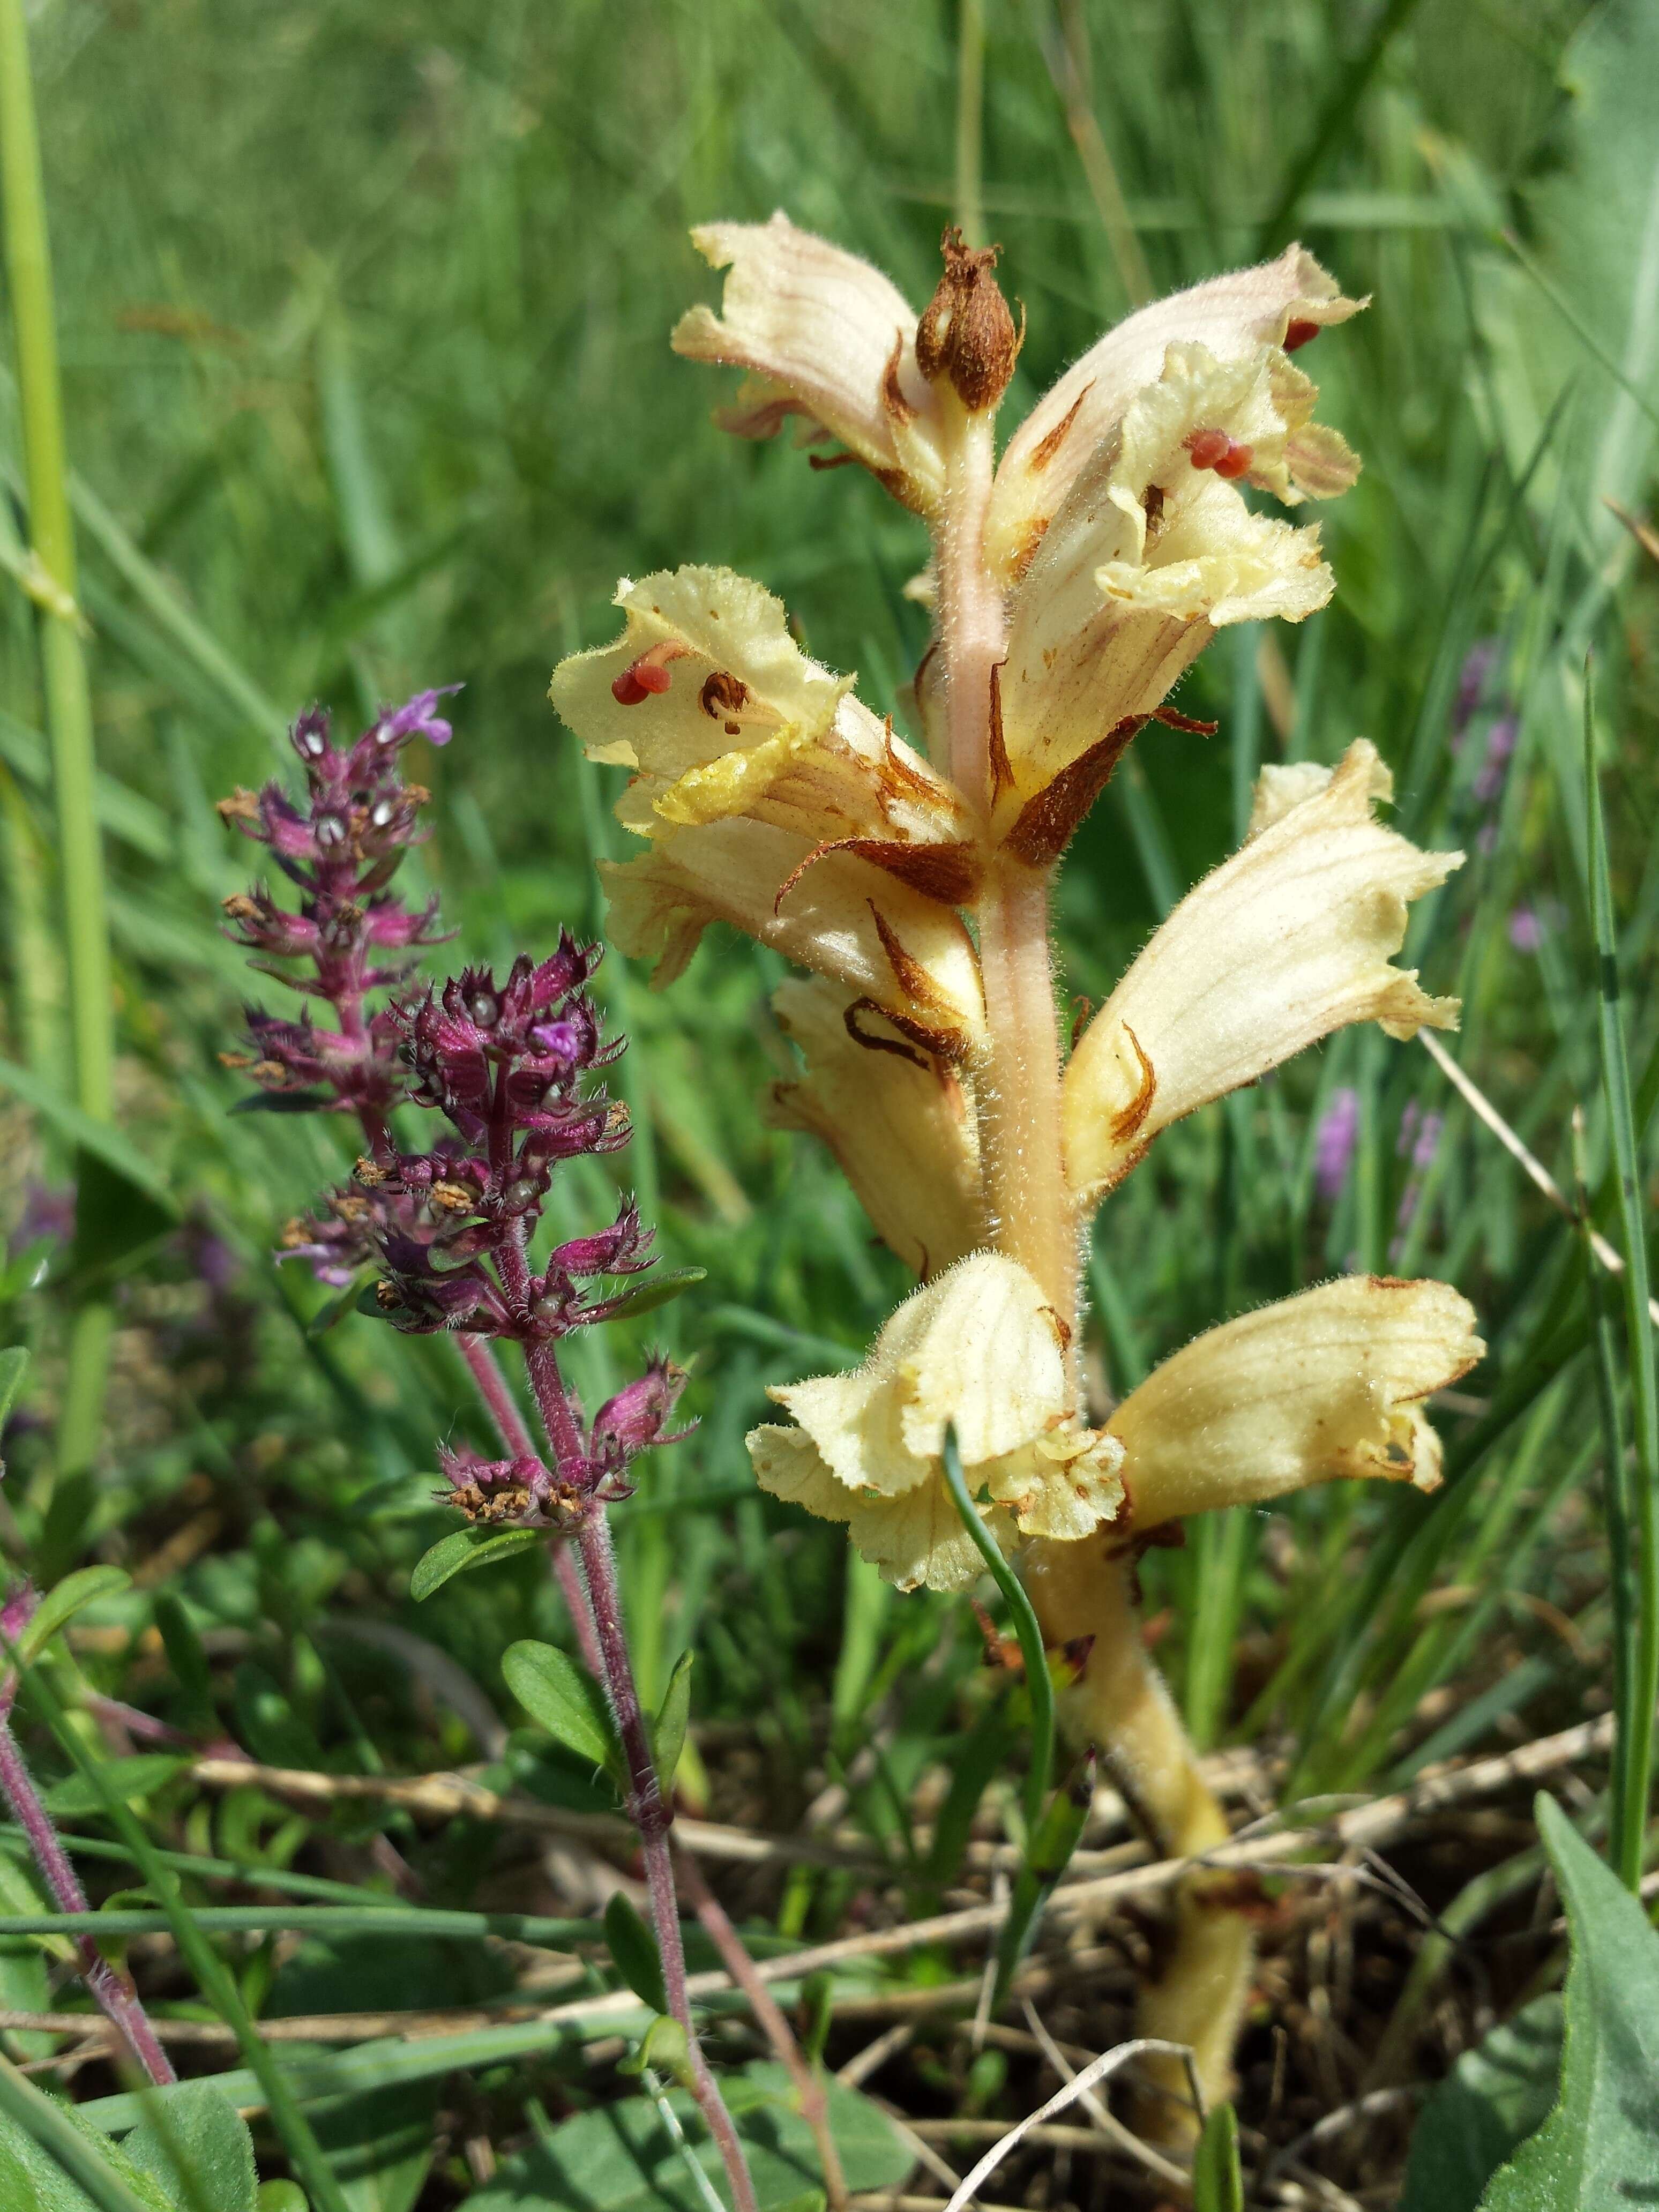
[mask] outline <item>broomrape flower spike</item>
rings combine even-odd
[[[1226,1832],[1138,1633],[1133,1560],[1147,1542],[1176,1540],[1186,1516],[1341,1477],[1437,1480],[1438,1449],[1420,1407],[1481,1355],[1469,1308],[1445,1285],[1354,1278],[1225,1324],[1169,1360],[1103,1423],[1086,1412],[1079,1370],[1079,1263],[1095,1211],[1169,1124],[1358,1021],[1401,1039],[1458,1015],[1396,964],[1412,902],[1442,883],[1462,856],[1421,853],[1379,819],[1389,779],[1373,746],[1358,738],[1337,764],[1265,769],[1244,844],[1170,914],[1067,1054],[1058,1027],[1048,915],[1055,867],[1129,743],[1162,721],[1203,730],[1171,705],[1172,687],[1218,630],[1239,621],[1305,619],[1334,589],[1316,529],[1295,511],[1346,489],[1359,465],[1338,433],[1320,423],[1302,349],[1360,310],[1301,246],[1146,307],[1098,340],[1037,403],[998,455],[994,422],[1025,333],[999,287],[996,254],[945,233],[938,288],[918,314],[879,270],[777,216],[767,225],[710,224],[693,237],[726,280],[721,311],[694,307],[672,333],[677,352],[746,372],[725,428],[763,439],[795,417],[813,466],[861,465],[928,528],[932,559],[912,592],[933,609],[934,635],[915,676],[914,744],[795,645],[783,609],[758,585],[716,568],[683,568],[618,586],[623,635],[556,671],[551,697],[591,757],[631,771],[617,813],[642,849],[605,872],[612,939],[672,983],[713,921],[737,926],[808,972],[774,1000],[801,1065],[765,1102],[769,1118],[829,1145],[882,1237],[921,1279],[856,1370],[774,1390],[791,1424],[764,1424],[748,1440],[761,1486],[847,1528],[859,1551],[902,1588],[966,1589],[983,1563],[943,1480],[943,1433],[954,1421],[971,1509],[999,1551],[1018,1561],[1051,1643],[1087,1655],[1062,1707],[1075,1741],[1099,1747],[1169,1851],[1202,1850]],[[1195,2046],[1206,2094],[1224,2097],[1251,1965],[1249,1924],[1197,1878],[1182,1891],[1172,1960],[1145,2000],[1143,2032]],[[1178,2098],[1148,2112],[1156,2132],[1188,2132]]]

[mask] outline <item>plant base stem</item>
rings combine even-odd
[[[1185,1856],[1206,1851],[1228,1838],[1226,1818],[1204,1781],[1168,1690],[1145,1650],[1129,1561],[1103,1559],[1097,1542],[1036,1545],[1029,1563],[1028,1587],[1050,1645],[1079,1636],[1094,1638],[1084,1674],[1060,1699],[1060,1728],[1074,1743],[1097,1745],[1131,1808],[1165,1856]],[[1195,1872],[1176,1892],[1176,1944],[1163,1974],[1140,1993],[1137,2032],[1191,2048],[1206,2102],[1219,2102],[1231,2094],[1233,2054],[1251,1982],[1255,1944],[1249,1921],[1226,1903],[1229,1877]],[[1182,2065],[1175,2059],[1152,2058],[1145,2069],[1159,2094],[1146,2099],[1143,2131],[1164,2142],[1190,2142],[1198,2132]]]
[[[673,1814],[664,1799],[631,1667],[616,1577],[614,1555],[603,1504],[594,1504],[583,1524],[579,1543],[604,1680],[626,1757],[630,1778],[629,1813],[641,1838],[652,1921],[660,1955],[670,2010],[685,2033],[693,2094],[722,2158],[737,2212],[757,2212],[757,2202],[743,2147],[702,2051],[691,2016],[669,1836]]]
[[[674,1855],[678,1881],[735,1984],[744,1994],[778,2060],[787,2068],[794,2084],[802,2114],[813,2136],[823,2173],[829,2212],[846,2212],[848,2189],[830,2124],[828,2096],[823,2082],[803,2053],[787,2018],[694,1858],[681,1850]]]
[[[0,1787],[27,1840],[41,1876],[59,1910],[83,1914],[89,1909],[84,1891],[34,1786],[9,1725],[9,1712],[15,1686],[9,1682],[0,1694],[5,1710],[0,1713]],[[172,2083],[177,2076],[151,2026],[140,1999],[99,1952],[91,1936],[83,1935],[73,1938],[83,1984],[154,2084]]]

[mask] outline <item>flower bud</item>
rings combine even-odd
[[[918,366],[931,383],[946,375],[959,400],[972,413],[994,408],[1010,382],[1022,340],[994,274],[999,247],[975,250],[966,247],[959,228],[947,228],[941,242],[945,267],[933,298],[920,319],[915,344]]]

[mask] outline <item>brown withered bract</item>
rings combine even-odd
[[[960,229],[953,226],[945,229],[941,243],[945,267],[932,300],[920,319],[915,343],[917,366],[931,383],[947,376],[958,398],[970,412],[980,413],[997,404],[1012,377],[1023,339],[994,275],[1000,247],[967,248]]]

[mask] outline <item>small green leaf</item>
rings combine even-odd
[[[1535,1803],[1539,1829],[1554,1869],[1569,1921],[1572,1955],[1564,1995],[1565,2029],[1559,2100],[1542,2126],[1493,2178],[1481,2202],[1481,2212],[1605,2212],[1611,2206],[1652,2200],[1659,2133],[1659,1938],[1639,1903],[1581,1837],[1554,1801],[1540,1794]]]
[[[210,1663],[205,1650],[180,1597],[168,1591],[155,1598],[155,1622],[187,1711],[188,1726],[204,1735],[211,1733],[216,1722]]]
[[[467,2199],[467,2212],[702,2212],[707,2201],[651,2100],[632,2098],[612,2101],[561,2124],[529,2148],[504,2158],[495,2178]],[[822,2201],[822,2173],[811,2133],[795,2105],[792,2081],[781,2065],[757,2063],[723,2077],[723,2087],[748,2156],[760,2212],[781,2212]],[[850,2191],[898,2189],[912,2169],[914,2158],[877,2105],[830,2077],[825,2081],[831,2126]],[[699,2124],[695,2106],[685,2091],[668,2089],[665,2100],[680,2120],[697,2162],[712,2179],[720,2174],[720,2154]]]
[[[605,1771],[625,1787],[626,1766],[602,1687],[568,1654],[554,1646],[524,1639],[511,1645],[504,1656],[501,1670],[510,1690],[536,1722],[579,1757]]]
[[[159,2181],[179,2212],[256,2212],[257,2177],[252,2139],[246,2124],[220,2091],[209,2081],[189,2081],[125,2138],[123,2148],[135,2168]]]
[[[25,1346],[14,1346],[0,1352],[0,1425],[4,1423],[23,1381],[29,1362],[29,1353]]]
[[[263,2183],[258,2191],[256,2200],[257,2212],[309,2212],[308,2200],[297,2185],[286,2178]]]
[[[17,1650],[25,1660],[33,1659],[76,1612],[97,1599],[128,1588],[131,1577],[113,1565],[94,1565],[69,1575],[46,1595],[17,1640]]]
[[[1231,2102],[1224,2102],[1211,2109],[1195,2153],[1193,2178],[1194,2212],[1243,2212],[1244,2200],[1237,2113]]]
[[[666,2074],[684,2087],[693,2087],[689,2040],[680,2022],[667,2014],[659,2014],[651,2023],[634,2055],[618,2062],[618,2071],[638,2076],[651,2070]]]
[[[697,1266],[689,1266],[662,1272],[606,1301],[605,1321],[631,1319],[664,1305],[707,1278],[707,1269]]]
[[[110,1788],[123,1800],[130,1803],[150,1796],[190,1762],[173,1753],[148,1753],[100,1762],[102,1774]],[[90,1778],[78,1773],[71,1775],[43,1795],[47,1811],[61,1818],[76,1818],[104,1810],[105,1796]]]
[[[455,1531],[434,1544],[417,1562],[410,1578],[410,1595],[417,1601],[423,1601],[456,1575],[494,1563],[541,1542],[538,1531],[521,1528],[493,1529],[470,1526]]]
[[[675,1776],[689,1726],[691,1675],[695,1655],[690,1650],[681,1655],[671,1674],[653,1730],[653,1751],[659,1782],[665,1796],[672,1799]]]
[[[636,1996],[660,2016],[669,2012],[662,1964],[655,1936],[627,1897],[619,1890],[612,1893],[603,1915],[606,1938],[613,1964]]]

